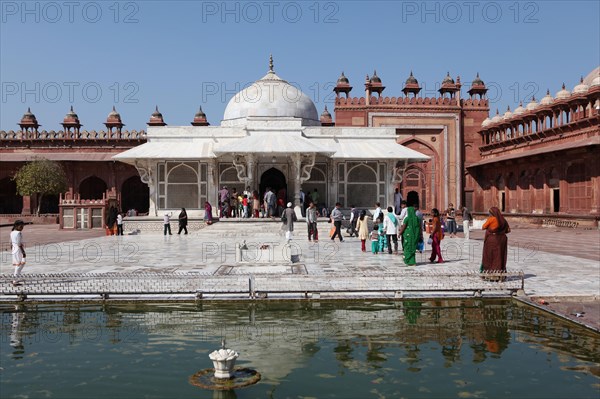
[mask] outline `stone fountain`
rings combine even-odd
[[[189,378],[189,382],[193,385],[206,389],[215,390],[231,390],[244,387],[255,384],[261,379],[261,375],[255,370],[248,368],[239,368],[235,369],[235,363],[240,354],[236,350],[226,348],[225,338],[221,339],[221,348],[214,351],[209,354],[209,359],[213,362],[214,368],[200,370]]]
[[[210,360],[212,360],[215,370],[214,377],[217,379],[228,379],[232,378],[235,364],[236,360],[239,356],[239,353],[232,349],[227,349],[225,346],[225,339],[222,339],[221,344],[221,348],[210,353],[209,356]]]

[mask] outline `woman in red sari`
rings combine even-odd
[[[486,231],[484,241],[483,254],[480,272],[505,272],[507,261],[507,238],[506,234],[511,231],[508,223],[502,215],[500,211],[497,207],[492,207],[489,211],[490,215],[482,227]]]

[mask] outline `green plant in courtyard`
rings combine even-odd
[[[44,195],[57,195],[62,192],[65,192],[67,188],[67,180],[66,175],[62,167],[59,163],[42,158],[35,158],[19,169],[13,178],[17,186],[17,192],[23,196],[35,196],[37,205],[36,212],[39,216],[42,199]]]

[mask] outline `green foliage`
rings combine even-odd
[[[35,196],[38,200],[38,208],[37,213],[39,213],[39,207],[41,203],[41,198],[45,195],[55,195],[67,191],[67,180],[66,175],[61,165],[56,162],[41,158],[34,158],[32,161],[24,165],[15,175],[13,179],[16,183],[18,193],[23,196]]]

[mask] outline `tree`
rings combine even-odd
[[[20,168],[13,178],[17,186],[17,192],[23,196],[35,196],[37,203],[36,215],[39,215],[42,199],[44,195],[57,195],[67,190],[67,180],[66,175],[62,167],[59,163],[42,158],[35,158],[31,161]]]

